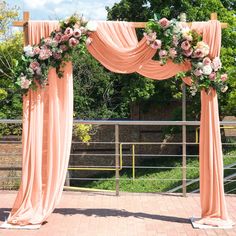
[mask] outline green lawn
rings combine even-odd
[[[145,169],[136,169],[136,176],[134,180],[132,178],[132,169],[125,169],[120,172],[120,190],[130,192],[165,192],[181,184],[181,180],[177,180],[182,178],[182,173],[181,166],[181,157],[161,157],[163,158],[150,159],[146,161],[143,161],[142,166],[164,166],[171,166],[171,169],[155,169],[151,168]],[[108,178],[108,180],[104,180],[94,181],[83,185],[83,187],[100,189],[111,190],[115,190],[115,182],[114,175],[103,175],[103,178]],[[199,166],[198,157],[187,157],[187,179],[194,179],[199,177]],[[224,165],[228,165],[232,163],[236,162],[236,150],[232,150],[224,153]],[[189,192],[199,187],[199,183],[195,183],[187,187],[187,191]],[[225,186],[226,191],[230,190],[228,189],[236,188],[236,182],[231,182]],[[225,176],[229,175],[236,172],[235,170],[225,170]],[[236,193],[236,189],[234,191],[230,193]]]

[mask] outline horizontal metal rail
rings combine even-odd
[[[111,145],[116,145],[113,149],[108,151],[116,151],[112,154],[108,153],[100,154],[102,153],[74,153],[70,156],[90,156],[117,157],[117,147],[118,143],[122,148],[122,145],[132,145],[131,149],[132,154],[122,153],[128,151],[126,149],[122,150],[118,150],[122,155],[122,157],[132,157],[132,166],[127,165],[123,165],[123,160],[119,154],[119,163],[116,158],[116,166],[110,165],[112,166],[99,165],[101,166],[69,166],[68,171],[78,170],[109,170],[118,172],[122,170],[122,168],[128,168],[132,169],[133,173],[133,178],[123,178],[118,176],[118,180],[117,178],[71,178],[68,176],[67,180],[89,181],[87,180],[98,181],[116,181],[116,185],[120,181],[146,181],[147,179],[138,177],[134,179],[135,173],[135,169],[181,169],[179,170],[188,169],[197,169],[200,167],[192,166],[135,166],[135,157],[183,157],[183,155],[153,154],[149,154],[135,153],[135,145],[183,145],[183,141],[181,142],[119,142],[119,138],[114,142],[89,142],[90,144]],[[192,126],[199,126],[201,122],[197,121],[149,121],[107,120],[74,120],[74,124],[81,124],[104,125],[112,125],[117,127],[122,126]],[[179,178],[162,178],[164,179],[156,178],[150,178],[147,180],[154,181],[182,181],[183,178],[178,179]],[[222,126],[228,126],[221,128],[226,128],[230,125],[230,128],[236,127],[236,121],[221,121],[220,124]],[[3,119],[5,120],[0,120],[0,124],[20,124],[23,122],[20,120],[13,120]],[[235,182],[235,174],[233,174],[224,179],[226,185],[230,183]],[[7,166],[1,166],[0,170],[21,170],[21,167]],[[9,141],[5,140],[0,142],[0,144],[9,143],[21,144],[20,135],[18,140],[13,141]],[[190,179],[184,178],[187,182],[186,185],[187,186],[194,183],[199,181],[199,179]],[[0,179],[19,179],[22,177],[13,177],[10,176],[6,177],[0,177]],[[227,169],[235,170],[236,168],[233,167],[235,164],[224,167],[225,171]],[[232,146],[236,145],[236,143],[227,142],[221,144],[227,146]],[[185,144],[191,146],[200,144],[193,142],[184,142],[184,145]],[[88,144],[86,143],[77,141],[73,141],[72,144]],[[186,157],[197,157],[200,155],[186,155]],[[0,153],[0,156],[8,156],[10,155],[5,153]],[[236,156],[232,155],[224,155],[224,157],[230,157],[234,158]],[[182,188],[183,190],[183,184],[177,187],[176,191]],[[20,153],[14,153],[9,156],[22,155]],[[117,188],[116,192],[120,190]],[[117,132],[116,135],[117,138]]]
[[[163,126],[184,126],[182,125],[191,126],[198,126],[200,125],[200,121],[149,121],[121,120],[74,120],[74,123],[85,124],[104,125],[140,125],[144,126],[147,125],[156,126],[154,125]],[[18,119],[19,120],[4,119],[0,119],[0,123],[9,124],[14,124],[18,123],[21,124],[22,122],[22,120]],[[220,121],[220,125],[226,125],[228,126],[232,125],[232,126],[236,125],[236,121]]]

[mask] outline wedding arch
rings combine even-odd
[[[21,185],[8,220],[10,224],[18,225],[41,224],[53,211],[61,197],[70,153],[73,119],[73,93],[72,64],[69,60],[63,67],[63,79],[58,79],[58,71],[54,68],[50,68],[47,77],[48,85],[43,89],[29,90],[23,98],[23,132],[22,136],[23,150],[22,173]],[[137,72],[149,78],[161,80],[170,78],[177,74],[190,69],[189,63],[174,64],[170,59],[162,63],[152,60],[159,46],[156,39],[147,43],[151,35],[147,34],[140,42],[137,38],[135,28],[143,28],[146,23],[138,22],[105,22],[97,22],[97,30],[89,34],[90,42],[87,46],[88,50],[100,63],[113,72],[124,73],[130,73]],[[202,88],[201,93],[200,156],[200,196],[202,212],[202,218],[200,223],[205,224],[221,225],[230,224],[225,201],[223,179],[223,163],[219,122],[217,93],[215,88],[209,88],[208,92]],[[217,14],[212,14],[211,20],[207,22],[191,22],[188,27],[202,35],[204,44],[209,45],[208,52],[211,59],[219,57],[221,45],[221,29],[228,26],[217,21]],[[25,45],[34,45],[39,43],[41,39],[49,36],[51,32],[59,27],[58,22],[54,21],[29,21],[29,13],[24,12],[24,22],[15,22],[14,26],[24,26]],[[27,89],[30,82],[25,79],[21,81]],[[188,79],[182,78],[188,85],[192,82]],[[155,40],[156,45],[151,45]],[[164,27],[167,22],[163,22]]]

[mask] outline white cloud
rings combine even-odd
[[[33,9],[44,7],[49,1],[47,0],[24,0],[24,2],[26,5],[27,6]],[[50,4],[59,4],[63,2],[63,0],[50,0]]]
[[[103,0],[99,1],[89,0],[36,0],[24,0],[24,5],[23,10],[30,11],[31,19],[43,20],[45,19],[62,19],[76,12],[84,15],[87,19],[100,20],[105,20],[107,15],[105,8],[105,6],[112,6],[115,2],[119,2],[121,0]]]

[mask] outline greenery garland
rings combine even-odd
[[[202,37],[195,31],[190,29],[186,23],[179,22],[175,19],[169,20],[165,18],[159,19],[155,14],[153,19],[149,20],[146,26],[144,34],[147,40],[147,44],[151,46],[152,48],[157,49],[156,57],[160,62],[161,65],[166,64],[168,60],[172,60],[175,63],[182,63],[187,61],[191,63],[191,70],[186,72],[182,72],[177,75],[177,78],[191,77],[192,81],[190,88],[191,95],[196,95],[196,92],[204,89],[209,92],[211,87],[217,90],[217,91],[226,92],[228,88],[226,84],[227,74],[222,72],[223,70],[220,58],[209,58],[209,46],[202,41]]]

